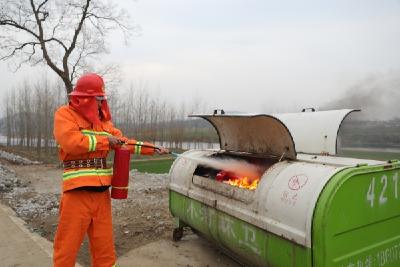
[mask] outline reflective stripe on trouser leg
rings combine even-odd
[[[92,222],[89,227],[88,232],[93,267],[103,267],[115,266],[116,260],[114,245],[112,226],[111,204],[111,200],[109,190],[101,193],[94,193],[100,195],[96,199],[98,207],[94,213],[93,212]]]

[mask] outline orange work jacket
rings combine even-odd
[[[95,126],[78,113],[70,106],[64,105],[56,111],[54,119],[54,136],[59,148],[59,157],[61,161],[81,160],[97,158],[103,158],[107,157],[110,148],[107,136],[112,135],[125,141],[129,140],[123,136],[120,130],[114,127],[111,121],[102,121],[100,125]],[[64,169],[62,186],[63,192],[76,188],[86,186],[107,186],[111,185],[112,173],[112,168],[105,169],[97,168],[88,168],[83,166],[78,168],[68,169]],[[150,155],[154,154],[154,148],[134,146],[128,146],[131,152],[137,154]],[[139,142],[130,138],[129,144],[140,144],[154,146],[153,144],[145,142]]]

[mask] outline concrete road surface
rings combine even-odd
[[[25,228],[23,221],[15,216],[10,208],[0,204],[0,265],[3,266],[21,267],[26,266],[52,266],[51,249],[51,243],[38,235],[30,233],[28,229]]]

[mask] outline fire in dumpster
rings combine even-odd
[[[248,190],[254,190],[256,189],[258,185],[259,179],[253,180],[251,183],[250,180],[246,177],[241,177],[241,178],[233,180],[230,179],[223,182],[240,188],[250,189]]]
[[[269,164],[268,162],[264,161],[260,162],[260,160],[255,159],[251,159],[252,162],[242,159],[230,158],[226,157],[224,158],[208,157],[193,155],[188,156],[183,154],[182,157],[189,160],[195,161],[199,164],[195,172],[198,175],[210,178],[229,185],[250,190],[254,190],[257,188],[260,178]]]
[[[233,186],[250,190],[254,190],[257,188],[258,184],[260,178],[249,178],[245,176],[244,177],[240,177],[231,172],[224,171],[220,171],[216,176],[216,180]]]

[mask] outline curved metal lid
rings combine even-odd
[[[343,121],[351,112],[360,110],[347,109],[339,110],[278,114],[271,115],[261,114],[252,114],[226,115],[226,113],[210,115],[192,115],[189,117],[199,117],[205,119],[211,123],[217,131],[219,136],[221,149],[229,151],[243,152],[275,156],[290,159],[296,159],[296,154],[300,153],[333,155],[337,155],[337,142],[338,132]]]
[[[343,121],[349,114],[355,111],[359,111],[361,110],[345,109],[341,110],[335,110],[311,112],[276,114],[273,115],[281,120],[288,128],[293,137],[296,147],[297,153],[320,154],[329,155],[337,155],[337,144],[338,132]]]
[[[229,151],[253,153],[256,154],[273,156],[291,159],[296,159],[296,153],[295,146],[291,134],[285,125],[278,118],[268,115],[260,114],[258,115],[192,115],[189,117],[200,117],[208,121],[214,126],[217,131],[219,136],[221,149]]]

